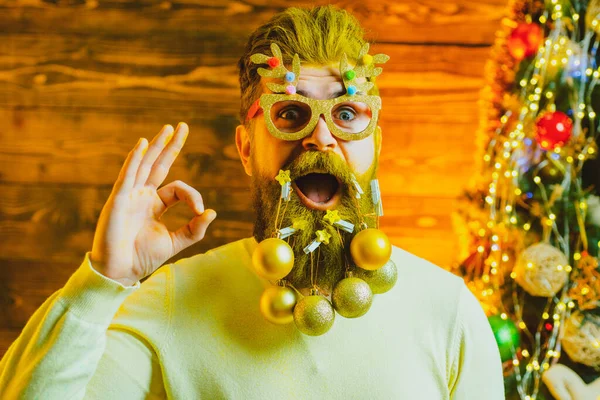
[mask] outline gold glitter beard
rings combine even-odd
[[[322,244],[313,254],[313,267],[318,287],[325,292],[330,293],[335,283],[344,278],[346,267],[346,259],[350,260],[349,245],[353,235],[337,229],[323,221],[324,211],[309,209],[301,202],[296,194],[292,193],[290,201],[282,203],[277,227],[291,226],[295,220],[301,219],[307,222],[305,229],[286,239],[294,251],[296,261],[293,269],[287,278],[297,288],[311,287],[311,257],[302,250],[315,239],[315,232],[320,229],[326,229],[332,236],[329,245]],[[371,199],[370,180],[374,179],[378,159],[376,155],[373,164],[365,174],[356,177],[364,192],[360,200],[356,198],[356,191],[352,179],[353,170],[337,155],[332,153],[312,152],[305,152],[283,169],[289,169],[292,180],[311,171],[318,170],[334,175],[342,181],[342,192],[341,201],[337,209],[341,218],[352,223],[358,228],[363,221],[370,227],[376,226]],[[281,193],[281,185],[273,179],[261,175],[254,164],[252,179],[253,204],[256,211],[256,220],[253,232],[257,242],[276,235],[277,207]]]

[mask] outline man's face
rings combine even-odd
[[[296,255],[296,266],[288,279],[299,285],[306,285],[310,267],[310,260],[301,250],[313,240],[315,231],[324,228],[322,220],[326,210],[338,210],[343,219],[355,224],[365,222],[372,226],[373,219],[364,216],[373,212],[370,202],[369,181],[374,178],[379,149],[376,145],[376,138],[380,131],[361,140],[345,141],[332,135],[322,115],[311,134],[303,139],[292,141],[281,140],[272,136],[267,129],[264,121],[265,117],[262,113],[255,117],[252,136],[243,126],[237,126],[236,141],[246,173],[252,177],[254,205],[257,213],[257,220],[254,234],[258,241],[275,235],[276,229],[288,226],[298,219],[308,222],[307,229],[295,235],[290,243]],[[297,93],[309,98],[328,99],[342,96],[346,91],[338,68],[333,66],[301,66],[297,88]],[[319,257],[324,265],[319,275],[326,281],[322,284],[328,288],[343,277],[346,265],[346,249],[351,238],[344,231],[339,235],[333,227],[327,227],[333,238],[329,245],[322,244]],[[291,200],[282,206],[286,214],[276,218],[281,187],[275,178],[281,169],[291,171],[293,192]],[[351,179],[353,173],[365,192],[360,200],[356,198],[356,192]],[[266,87],[263,80],[263,93],[270,93]]]
[[[273,178],[284,165],[290,162],[303,152],[309,151],[330,152],[336,154],[358,175],[364,174],[373,165],[375,154],[375,134],[361,140],[347,141],[336,138],[329,130],[322,115],[312,134],[303,139],[296,141],[288,141],[277,139],[270,134],[265,126],[264,115],[260,114],[255,120],[254,131],[254,160],[252,160],[251,169],[246,168],[246,172],[250,175],[256,173]],[[307,66],[301,67],[297,87],[297,93],[313,99],[326,99],[339,97],[346,92],[338,68],[333,66]],[[307,207],[315,208],[315,204],[311,204]],[[270,92],[264,85],[264,92]]]

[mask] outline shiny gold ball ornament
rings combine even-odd
[[[351,255],[357,266],[366,270],[377,270],[386,264],[389,260],[391,256],[392,250],[391,244],[387,235],[378,229],[372,228],[368,228],[356,234],[352,240],[350,246]]]
[[[260,299],[260,310],[265,319],[274,324],[287,324],[293,322],[293,310],[297,300],[297,296],[293,289],[283,286],[271,286],[264,291]]]
[[[356,277],[348,277],[338,282],[333,290],[332,297],[333,306],[338,313],[344,317],[349,318],[356,318],[362,316],[367,313],[371,306],[373,299],[373,294],[371,289],[365,281]]]
[[[547,243],[539,242],[525,249],[518,257],[513,270],[515,281],[532,296],[549,297],[553,296],[566,284],[569,275],[567,267],[568,263],[567,257],[558,249]]]
[[[252,264],[257,274],[266,279],[273,280],[283,279],[292,270],[294,263],[294,256],[293,251],[289,244],[282,240],[277,238],[268,238],[259,243],[254,252],[252,258]]]
[[[297,328],[304,334],[312,336],[319,336],[327,332],[333,325],[335,317],[335,312],[330,302],[324,297],[317,294],[304,297],[297,302],[293,312],[294,321]]]
[[[354,273],[354,276],[363,280],[368,283],[374,295],[375,294],[383,294],[393,288],[397,281],[398,275],[396,264],[390,259],[384,266],[374,271],[368,271],[358,267]]]

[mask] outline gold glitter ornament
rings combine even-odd
[[[266,289],[261,296],[260,301],[260,310],[265,319],[275,324],[287,324],[293,322],[293,310],[297,300],[297,296],[293,289],[283,286],[273,286]]]
[[[289,245],[283,240],[275,238],[268,238],[259,243],[254,252],[252,258],[252,263],[255,270],[259,275],[266,279],[273,280],[281,279],[290,273],[294,264],[294,256],[293,251]]]
[[[358,267],[368,270],[377,270],[386,264],[391,257],[392,249],[388,236],[379,229],[369,228],[358,233],[352,240],[350,246],[351,256]]]
[[[565,255],[558,249],[547,243],[537,243],[524,250],[519,256],[514,267],[515,281],[532,296],[549,297],[553,296],[564,286],[568,279],[568,274],[567,269],[568,261]]]
[[[296,305],[293,312],[294,321],[297,328],[304,334],[312,336],[319,336],[327,332],[333,325],[335,317],[335,312],[330,302],[324,297],[318,294],[311,294],[310,296],[306,296],[299,300]]]
[[[383,294],[393,288],[396,283],[398,276],[396,264],[390,259],[383,267],[373,271],[365,270],[358,267],[354,273],[354,276],[363,280],[368,283],[374,295],[375,294]]]
[[[348,277],[338,282],[335,287],[332,294],[332,300],[334,309],[342,316],[348,318],[356,318],[362,316],[367,313],[371,306],[373,298],[373,294],[368,284],[362,279],[354,277]]]

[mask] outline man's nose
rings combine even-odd
[[[303,147],[307,150],[329,151],[333,151],[337,147],[337,143],[336,139],[332,134],[329,129],[323,116],[321,115],[318,122],[315,127],[311,135],[308,136],[303,139]]]

